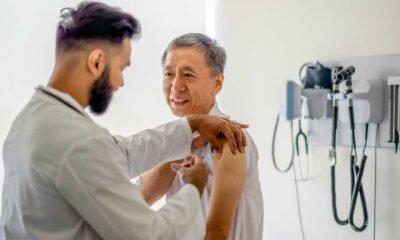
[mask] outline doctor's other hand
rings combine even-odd
[[[234,155],[238,149],[242,153],[244,152],[244,148],[247,144],[246,138],[243,132],[242,128],[246,128],[249,126],[247,124],[243,124],[221,117],[213,116],[202,114],[196,114],[192,115],[188,115],[187,118],[193,132],[197,131],[200,135],[202,137],[210,143],[217,152],[222,152],[222,142],[216,139],[224,136],[227,140],[231,150]]]
[[[188,155],[182,163],[171,163],[171,168],[175,171],[179,173],[182,179],[185,183],[189,183],[194,185],[198,190],[201,196],[203,192],[204,188],[207,183],[208,179],[208,169],[202,158],[196,155]]]

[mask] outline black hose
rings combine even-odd
[[[294,157],[294,153],[293,134],[293,125],[292,121],[290,124],[291,138],[291,150],[292,150],[290,162],[287,168],[283,169],[279,168],[276,160],[275,153],[275,144],[277,131],[279,123],[279,115],[278,113],[276,120],[273,134],[272,145],[272,158],[273,164],[276,170],[282,173],[284,173],[288,172],[293,164]]]
[[[332,205],[333,215],[335,220],[337,224],[342,225],[347,225],[348,223],[348,219],[345,219],[343,220],[339,218],[337,210],[336,198],[336,194],[335,177],[335,165],[332,165],[331,168],[331,185],[332,201]]]
[[[336,136],[337,124],[338,108],[337,106],[333,108],[333,118],[332,135],[332,149],[336,150]]]
[[[351,227],[354,231],[358,232],[362,232],[367,228],[369,220],[368,217],[368,211],[364,191],[362,184],[362,179],[365,168],[367,157],[365,154],[365,149],[367,144],[368,136],[368,129],[370,125],[366,124],[365,131],[365,140],[363,152],[363,156],[359,168],[354,162],[353,165],[354,169],[352,175],[352,190],[350,210],[348,219]],[[358,197],[359,193],[362,207],[363,219],[364,217],[363,223],[360,227],[355,225],[354,220],[354,214]],[[354,150],[356,150],[355,146],[355,142],[351,142],[354,147]],[[356,179],[354,184],[354,175]],[[352,161],[353,163],[353,158]]]
[[[351,204],[349,216],[349,222],[352,229],[357,232],[361,232],[365,230],[367,228],[369,220],[368,217],[368,211],[364,192],[361,181],[365,167],[366,159],[367,158],[364,154],[361,161],[360,168],[357,166],[354,167],[354,170],[357,177],[352,196],[351,200]],[[363,217],[364,219],[362,226],[359,227],[355,225],[354,220],[354,214],[357,200],[359,192],[362,206]]]
[[[349,105],[349,111],[350,123],[351,133],[352,147],[351,152],[352,152],[354,148],[355,162],[353,163],[356,163],[358,158],[357,157],[356,145],[355,128],[354,111],[354,109],[352,105]],[[350,100],[351,100],[350,98],[349,102],[350,104]],[[352,156],[352,153],[351,154]]]

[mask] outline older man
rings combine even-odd
[[[258,166],[258,156],[257,149],[250,135],[246,134],[248,145],[244,153],[231,154],[225,143],[221,154],[215,154],[211,145],[202,143],[200,139],[192,145],[192,150],[197,154],[203,157],[211,173],[205,190],[202,196],[202,211],[206,221],[206,239],[256,240],[262,239],[263,203],[259,180]],[[193,114],[207,114],[227,118],[229,117],[221,112],[216,102],[216,96],[222,88],[224,80],[224,67],[226,60],[225,50],[214,40],[203,34],[195,33],[190,33],[177,38],[169,44],[162,57],[162,63],[164,75],[164,92],[166,101],[174,115],[181,117]],[[158,166],[145,174],[142,179],[143,183],[142,194],[150,205],[166,193],[168,198],[176,194],[183,186],[181,178],[172,171],[169,164],[165,163]],[[170,166],[176,170],[187,164],[177,162]]]

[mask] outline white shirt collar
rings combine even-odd
[[[44,85],[39,85],[36,89],[41,91],[48,95],[57,99],[80,113],[81,113],[85,116],[89,117],[89,116],[85,111],[83,107],[73,98],[70,95],[63,92],[57,90],[51,87],[43,86]]]
[[[227,115],[221,112],[218,106],[217,102],[216,102],[209,112],[208,115],[217,116],[218,116],[230,119],[230,116]]]

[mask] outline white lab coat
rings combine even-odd
[[[4,145],[4,163],[5,173],[1,221],[1,239],[7,240],[14,239],[20,240],[27,239],[77,239],[81,240],[92,239],[141,239],[148,240],[153,239],[174,240],[181,239],[200,210],[199,193],[193,185],[188,184],[164,207],[156,212],[150,209],[135,185],[130,183],[129,179],[164,160],[180,159],[190,152],[192,137],[190,127],[186,119],[180,119],[152,130],[147,130],[128,138],[114,137],[106,130],[95,124],[78,103],[70,96],[50,88],[39,86],[33,97],[14,121]],[[193,231],[193,239],[202,239],[204,235],[204,223],[195,222],[200,226]]]

